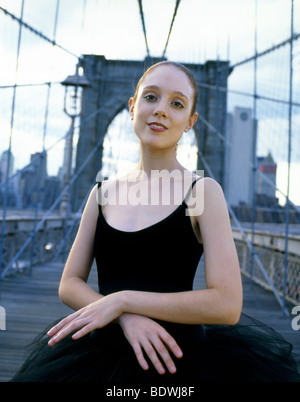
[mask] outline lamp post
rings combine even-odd
[[[64,188],[66,188],[69,184],[71,172],[74,128],[75,119],[80,116],[82,107],[82,100],[85,88],[90,85],[84,74],[80,74],[80,68],[77,63],[75,74],[74,75],[70,75],[63,81],[60,83],[65,87],[64,102],[64,111],[71,119],[71,124],[67,135],[66,142],[63,165],[63,178]],[[66,216],[70,208],[69,197],[69,189],[63,195],[60,207],[60,213],[62,216]]]

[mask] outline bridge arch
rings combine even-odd
[[[103,148],[102,165],[101,169],[103,177],[106,177],[125,174],[136,166],[140,157],[140,149],[139,140],[134,131],[132,121],[130,117],[128,109],[124,108],[119,114],[117,114],[109,126],[104,139]]]

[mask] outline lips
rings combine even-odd
[[[161,123],[155,122],[151,122],[147,124],[150,129],[154,131],[162,131],[167,130],[167,127]]]

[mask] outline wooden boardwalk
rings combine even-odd
[[[71,310],[60,302],[57,291],[63,265],[59,263],[48,263],[34,268],[31,275],[23,274],[10,277],[3,281],[1,287],[1,294],[0,305],[6,309],[6,330],[0,331],[0,381],[5,382],[9,380],[19,367],[26,357],[26,346],[51,322],[71,312]],[[272,294],[258,286],[254,284],[251,293],[247,278],[243,278],[244,284],[244,312],[268,324],[284,336],[294,347],[294,355],[300,371],[300,331],[293,331],[291,324],[292,318],[283,317],[279,305]],[[89,282],[93,287],[97,288],[96,272],[94,266],[90,276]],[[194,287],[200,288],[203,284],[203,275],[197,274]]]

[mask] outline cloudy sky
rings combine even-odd
[[[17,84],[27,84],[62,81],[66,76],[73,73],[76,59],[73,55],[90,54],[102,54],[108,59],[143,60],[147,54],[137,0],[59,0],[24,0],[23,20],[28,24],[51,39],[55,36],[56,42],[66,50],[53,46],[27,29],[23,29],[18,63]],[[211,59],[230,60],[231,66],[254,54],[255,0],[181,0],[167,49],[166,58],[182,62],[201,63]],[[13,150],[16,168],[20,168],[32,152],[40,151],[44,120],[44,106],[47,93],[47,86],[17,89],[13,139]],[[260,101],[257,111],[260,122],[258,153],[264,154],[270,150],[278,163],[282,165],[280,175],[284,177],[284,165],[287,159],[288,107],[274,102]],[[290,37],[290,0],[257,0],[257,51],[260,52]],[[258,94],[278,99],[289,100],[289,46],[285,46],[258,60]],[[161,56],[165,47],[176,0],[143,0],[144,15],[150,56]],[[5,62],[0,63],[0,86],[14,85],[16,78],[16,61],[19,24],[0,10],[0,56]],[[61,87],[53,85],[48,119],[47,148],[66,133],[69,123],[62,111],[63,92]],[[0,152],[8,147],[10,131],[12,89],[2,89],[0,91]],[[253,62],[235,68],[229,79],[229,90],[253,93]],[[300,163],[299,106],[293,110],[293,178]],[[300,102],[300,39],[294,47],[294,102]],[[253,98],[229,92],[228,107],[230,112],[235,106],[253,107]],[[22,0],[0,0],[0,6],[20,18]],[[294,0],[294,32],[300,32],[300,0]],[[63,151],[63,142],[53,150],[53,159]],[[300,204],[300,195],[293,194],[294,202]],[[59,4],[57,25],[55,21],[57,3]],[[283,177],[281,185],[284,192],[286,184]],[[292,193],[298,186],[294,184],[291,188]]]

